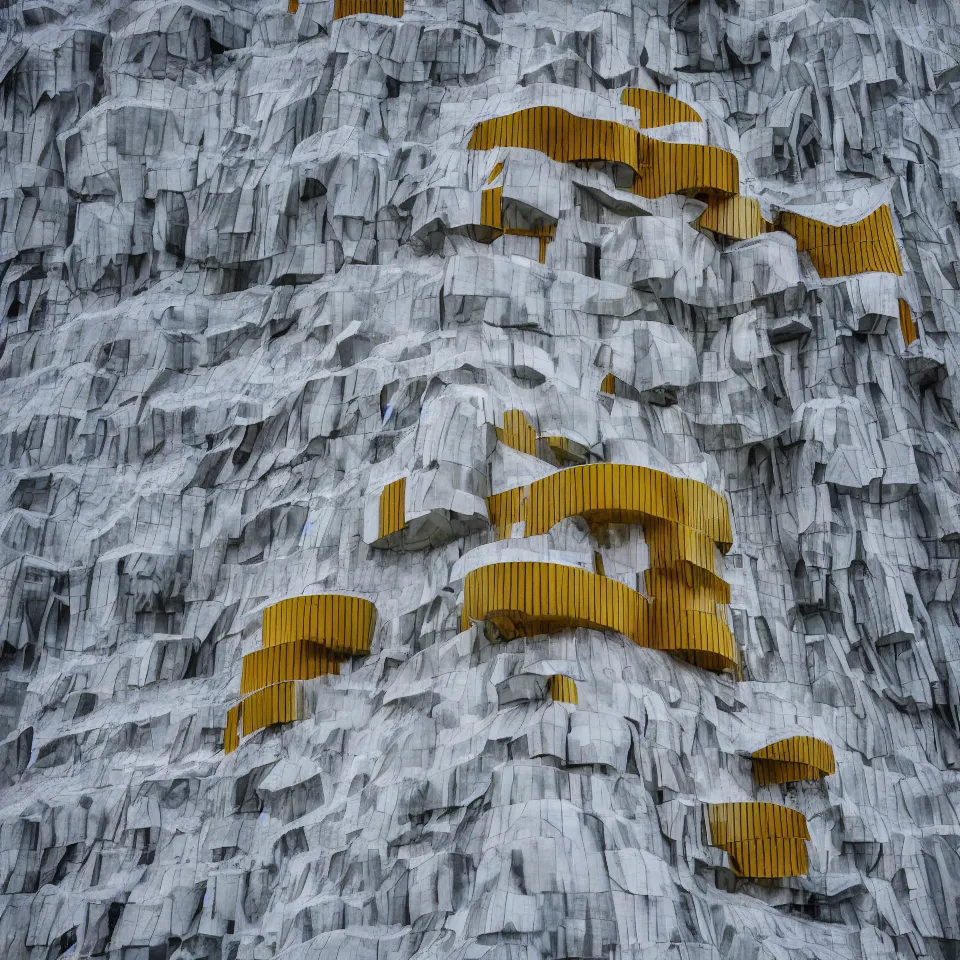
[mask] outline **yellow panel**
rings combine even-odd
[[[554,701],[574,704],[578,704],[578,694],[576,684],[574,680],[568,677],[561,675],[552,675],[549,679],[548,684],[548,688],[550,696]]]
[[[628,88],[622,92],[621,103],[639,110],[639,125],[644,128],[651,128],[683,122],[702,122],[702,117],[690,106],[675,98],[663,93],[636,88]]]
[[[907,347],[919,337],[917,325],[912,316],[912,313],[908,304],[905,300],[899,299],[899,311],[900,327],[904,344]]]
[[[239,743],[239,735],[240,705],[238,704],[228,710],[224,739],[224,750],[225,754],[229,754],[235,750]]]
[[[288,0],[288,13],[295,14],[298,10],[299,4],[299,0]]]
[[[380,498],[378,540],[399,531],[405,527],[405,495],[406,477],[390,482],[383,490]]]
[[[305,680],[331,674],[339,674],[341,658],[311,640],[301,639],[259,649],[243,657],[241,679],[241,696],[264,687],[286,680]]]
[[[543,535],[562,519],[581,515],[593,526],[615,523],[643,525],[650,554],[650,567],[645,576],[647,591],[652,599],[646,613],[642,645],[669,652],[696,665],[713,670],[736,668],[740,662],[737,647],[721,608],[730,602],[729,586],[715,572],[715,545],[725,552],[732,543],[732,532],[726,499],[704,484],[638,466],[617,464],[591,464],[559,471],[524,488],[515,488],[486,498],[490,517],[500,538],[510,535],[513,524],[524,521],[524,536]]]
[[[732,843],[723,848],[729,853],[731,868],[736,875],[754,879],[767,879],[807,875],[808,863],[805,840],[790,838],[745,841],[740,843]]]
[[[504,428],[497,428],[498,439],[505,444],[521,452],[536,456],[536,434],[522,410],[507,410],[504,415]]]
[[[793,736],[768,745],[752,754],[754,778],[762,785],[822,778],[835,773],[835,760],[832,747],[824,741],[810,736]]]
[[[244,698],[239,705],[243,732],[244,737],[273,724],[290,722],[303,719],[297,682],[289,681],[272,685],[257,691]]]
[[[263,647],[269,647],[302,639],[311,640],[330,651],[345,656],[368,654],[377,616],[376,609],[371,602],[361,598],[336,594],[324,594],[289,598],[267,608],[263,615]]]
[[[728,851],[732,870],[740,876],[756,878],[788,877],[801,875],[807,872],[807,859],[804,841],[810,839],[805,817],[798,811],[772,803],[762,802],[708,804],[708,816],[712,845]]]
[[[335,0],[334,7],[333,20],[360,14],[373,14],[398,18],[402,16],[404,8],[404,0]]]
[[[773,230],[775,226],[763,217],[757,199],[740,196],[725,197],[713,196],[708,199],[708,206],[695,223],[696,227],[708,230],[735,240],[751,239]]]
[[[481,225],[493,228],[495,230],[502,230],[502,187],[496,187],[482,191],[481,196]]]
[[[492,184],[495,179],[501,174],[504,168],[504,162],[498,162],[494,167],[487,181],[488,184]]]
[[[474,129],[467,148],[474,150],[489,150],[499,147],[517,147],[540,151],[558,162],[606,161],[625,164],[635,171],[634,192],[649,199],[672,193],[687,190],[705,191],[709,193],[736,194],[739,190],[738,161],[732,153],[713,146],[666,143],[645,136],[625,125],[612,121],[578,117],[556,107],[543,106],[527,108],[508,115],[481,122]]]
[[[808,252],[818,273],[826,279],[866,272],[884,272],[902,275],[902,262],[893,229],[891,211],[885,204],[862,220],[850,225],[836,227],[786,211],[780,214],[777,225],[796,238],[798,251]]]
[[[616,379],[613,373],[608,373],[603,380],[600,387],[600,392],[607,394],[615,394],[616,386]]]
[[[647,602],[642,595],[619,582],[570,566],[538,562],[506,562],[493,564],[471,571],[465,579],[461,629],[467,629],[473,621],[490,621],[506,639],[535,636],[569,628],[583,627],[613,630],[644,646],[645,617]]]
[[[639,155],[640,167],[634,180],[633,193],[649,199],[655,199],[671,193],[690,192],[731,195],[739,193],[739,165],[735,155],[717,147],[695,144],[667,143],[640,135]]]
[[[627,126],[613,121],[577,117],[560,108],[547,106],[524,108],[508,115],[481,122],[475,127],[468,145],[469,150],[489,150],[498,147],[516,147],[537,150],[559,162],[594,161],[602,160],[623,163],[639,172],[637,150],[638,132]]]

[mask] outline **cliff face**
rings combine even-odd
[[[501,960],[954,959],[960,948],[960,432],[952,398],[960,329],[960,31],[947,0],[685,2],[508,0],[280,2],[7,0],[0,9],[0,504],[0,942],[5,960],[83,956],[124,960],[417,957]],[[271,604],[303,595],[352,595],[338,626],[307,630]],[[567,489],[553,474],[601,463],[633,465],[604,493]],[[796,751],[751,760],[750,753],[795,736]],[[769,806],[737,827],[728,802]]]

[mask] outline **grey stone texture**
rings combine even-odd
[[[102,957],[111,960],[563,960],[954,960],[960,953],[960,430],[952,396],[960,344],[960,31],[949,0],[675,0],[409,0],[401,19],[364,15],[335,20],[330,0],[262,0],[5,0],[0,7],[0,949],[3,960]],[[539,436],[566,436],[594,460],[641,464],[706,482],[729,497],[736,542],[723,564],[745,677],[710,674],[611,634],[582,630],[496,645],[479,625],[460,632],[463,575],[494,558],[541,558],[593,568],[590,536],[572,519],[543,537],[494,543],[482,498],[552,472],[555,465],[496,443],[508,409],[522,409]],[[477,121],[542,103],[638,126],[622,88],[661,89],[694,106],[705,119],[650,134],[726,147],[739,157],[742,187],[769,212],[786,207],[845,223],[890,203],[905,273],[821,280],[787,234],[722,244],[691,226],[704,205],[681,195],[644,201],[601,169],[559,164],[531,150],[468,151]],[[239,697],[240,656],[259,647],[261,610],[285,596],[328,591],[362,594],[380,610],[372,654],[303,686],[308,719],[251,735],[229,756],[222,749],[226,711]],[[736,878],[705,832],[705,803],[768,799],[803,811],[810,829],[808,876],[762,883]],[[748,753],[791,734],[814,734],[834,746],[838,772],[823,781],[756,787]],[[479,193],[500,159],[505,202],[557,227],[542,265],[536,237],[477,240]],[[404,475],[415,530],[385,545],[375,543],[379,491]],[[634,583],[646,550],[636,531],[608,549],[606,572]],[[543,691],[553,673],[576,680],[580,704],[552,703]],[[921,336],[905,347],[897,325],[899,298],[910,302]],[[623,385],[616,397],[597,393],[608,371]]]

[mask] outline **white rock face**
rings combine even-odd
[[[0,942],[3,960],[102,957],[118,960],[389,960],[787,960],[954,960],[960,953],[960,429],[952,391],[960,344],[960,31],[949,0],[752,1],[408,0],[402,16],[335,16],[331,0],[262,0],[8,0],[0,10],[0,632]],[[553,473],[558,465],[497,442],[505,411],[522,410],[539,438],[564,437],[586,460],[638,464],[704,482],[728,497],[736,542],[722,563],[744,678],[712,673],[588,628],[495,644],[480,623],[461,632],[464,576],[494,559],[540,559],[593,570],[595,545],[582,522],[566,520],[541,537],[496,542],[484,498]],[[468,150],[476,123],[540,104],[641,129],[622,89],[662,90],[693,106],[704,119],[644,131],[661,141],[718,145],[738,157],[741,188],[770,217],[785,209],[841,225],[890,204],[904,271],[823,279],[783,230],[735,243],[695,229],[705,204],[679,193],[645,200],[613,165],[560,163],[532,149]],[[224,754],[225,711],[239,699],[241,656],[260,647],[262,609],[285,597],[326,591],[366,596],[380,611],[371,654],[302,685],[307,719],[258,731]],[[705,803],[768,800],[802,811],[810,828],[808,875],[766,882],[737,878],[706,830]],[[751,774],[750,751],[796,733],[831,743],[838,771],[824,780],[758,787]],[[648,551],[637,531],[615,535],[602,553],[607,576],[635,586]],[[553,237],[483,234],[479,197],[493,176],[514,219]],[[380,492],[405,476],[408,529],[380,542]],[[544,695],[554,673],[577,681],[577,707]],[[897,301],[909,302],[920,336],[904,344]]]

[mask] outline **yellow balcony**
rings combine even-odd
[[[525,561],[490,564],[472,571],[465,578],[461,629],[468,629],[472,621],[490,621],[505,639],[529,637],[570,628],[584,627],[600,630],[610,629],[644,646],[644,627],[647,601],[642,595],[619,582],[575,567],[543,562]]]
[[[375,606],[369,601],[358,597],[335,594],[322,594],[289,598],[267,608],[263,615],[263,647],[269,647],[298,640],[311,640],[333,653],[343,656],[368,655],[377,615]]]
[[[754,779],[761,785],[820,779],[836,772],[835,760],[832,747],[824,741],[810,736],[794,736],[770,744],[754,752],[752,756]]]
[[[806,874],[808,869],[805,841],[810,839],[805,817],[795,810],[768,802],[739,802],[708,805],[708,815],[712,845],[728,851],[732,871],[739,876],[758,879],[799,876]]]
[[[780,214],[777,224],[796,239],[798,252],[808,252],[817,271],[824,278],[832,278],[866,272],[883,272],[902,275],[902,264],[894,232],[890,209],[885,204],[863,219],[853,224],[837,227],[787,211]]]
[[[241,696],[285,680],[303,680],[331,674],[338,675],[342,657],[329,651],[312,640],[301,639],[260,649],[244,656],[242,660],[241,685]]]

